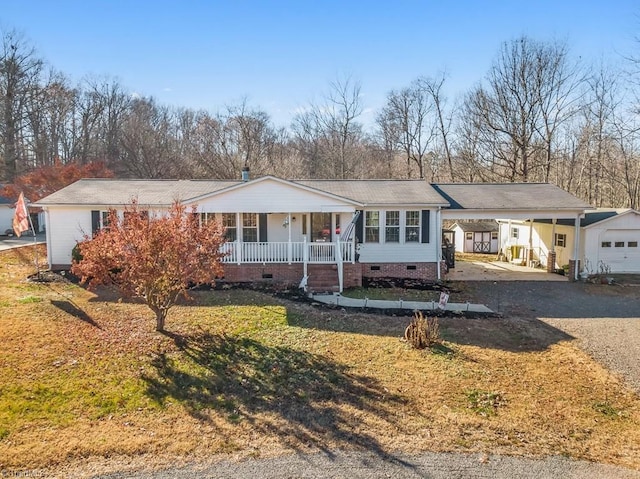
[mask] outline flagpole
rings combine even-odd
[[[35,258],[35,262],[37,274],[38,279],[40,279],[39,256],[38,253],[36,233],[28,208],[27,204],[25,204],[25,208],[29,222],[33,235],[34,244]]]

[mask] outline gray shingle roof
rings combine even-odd
[[[105,179],[83,179],[56,192],[38,201],[38,205],[123,205],[129,203],[132,198],[137,198],[140,204],[149,205],[169,205],[178,199],[185,202],[241,184],[241,181],[231,180],[127,180]],[[366,205],[411,204],[448,206],[447,202],[426,182],[417,180],[294,180],[290,182],[320,191],[325,192]]]
[[[494,221],[463,222],[459,221],[455,223],[462,231],[467,232],[487,232],[498,231],[499,229],[498,223]]]
[[[78,204],[91,205],[122,205],[130,203],[133,198],[137,198],[140,204],[147,205],[169,205],[178,200],[187,202],[191,199],[237,185],[241,181],[207,180],[128,180],[106,179],[82,179],[38,201],[37,205],[74,205]]]
[[[437,206],[448,206],[448,202],[434,190],[434,188],[423,180],[296,180],[295,182],[312,188],[356,201],[365,205],[419,204],[425,204]]]
[[[451,209],[494,210],[500,209],[511,210],[574,209],[589,209],[590,205],[552,184],[542,183],[464,183],[459,184],[433,184],[435,190],[451,203]]]

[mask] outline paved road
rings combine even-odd
[[[150,479],[224,478],[315,479],[335,478],[356,479],[404,478],[455,479],[557,479],[640,479],[640,472],[613,466],[571,460],[561,457],[552,457],[541,460],[477,454],[428,453],[417,455],[405,455],[384,458],[366,453],[338,453],[334,455],[298,455],[267,459],[256,459],[237,462],[224,462],[206,465],[195,465],[152,472],[133,472],[92,476],[96,479],[122,479],[127,478]]]

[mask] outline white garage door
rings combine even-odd
[[[611,268],[611,272],[628,273],[636,273],[640,272],[640,231],[636,230],[613,229],[606,230],[602,236],[599,247],[599,260]]]

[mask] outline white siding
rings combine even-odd
[[[47,228],[48,230],[48,245],[49,263],[59,265],[67,265],[71,264],[71,252],[76,243],[82,240],[85,235],[91,235],[91,209],[64,208],[49,209]]]
[[[583,229],[583,235],[585,239],[584,260],[589,260],[590,272],[597,273],[601,262],[610,267],[612,273],[640,273],[640,248],[628,246],[629,241],[640,241],[640,214],[631,212],[597,223]],[[611,241],[611,247],[605,249],[601,245],[603,241]],[[626,243],[621,247],[615,247],[615,241]]]
[[[7,230],[12,230],[12,223],[13,215],[15,210],[8,205],[0,205],[0,235],[4,235]]]
[[[369,208],[368,211],[381,211],[380,220],[380,243],[372,243],[362,242],[360,245],[360,257],[359,261],[363,263],[400,263],[423,262],[437,262],[440,257],[437,250],[438,244],[436,240],[436,236],[441,233],[441,229],[437,223],[437,214],[436,210],[431,210],[430,217],[430,225],[429,229],[430,235],[429,243],[404,243],[404,212],[407,210],[400,210],[401,225],[400,230],[400,243],[386,243],[384,236],[385,220],[384,209]],[[422,211],[418,208],[413,208],[409,211]],[[389,208],[389,210],[397,211],[397,209]]]
[[[207,212],[239,212],[274,213],[287,213],[293,208],[298,211],[321,212],[348,212],[356,209],[351,203],[332,198],[325,195],[303,190],[274,180],[266,180],[227,192],[219,194],[199,202],[199,210]]]

